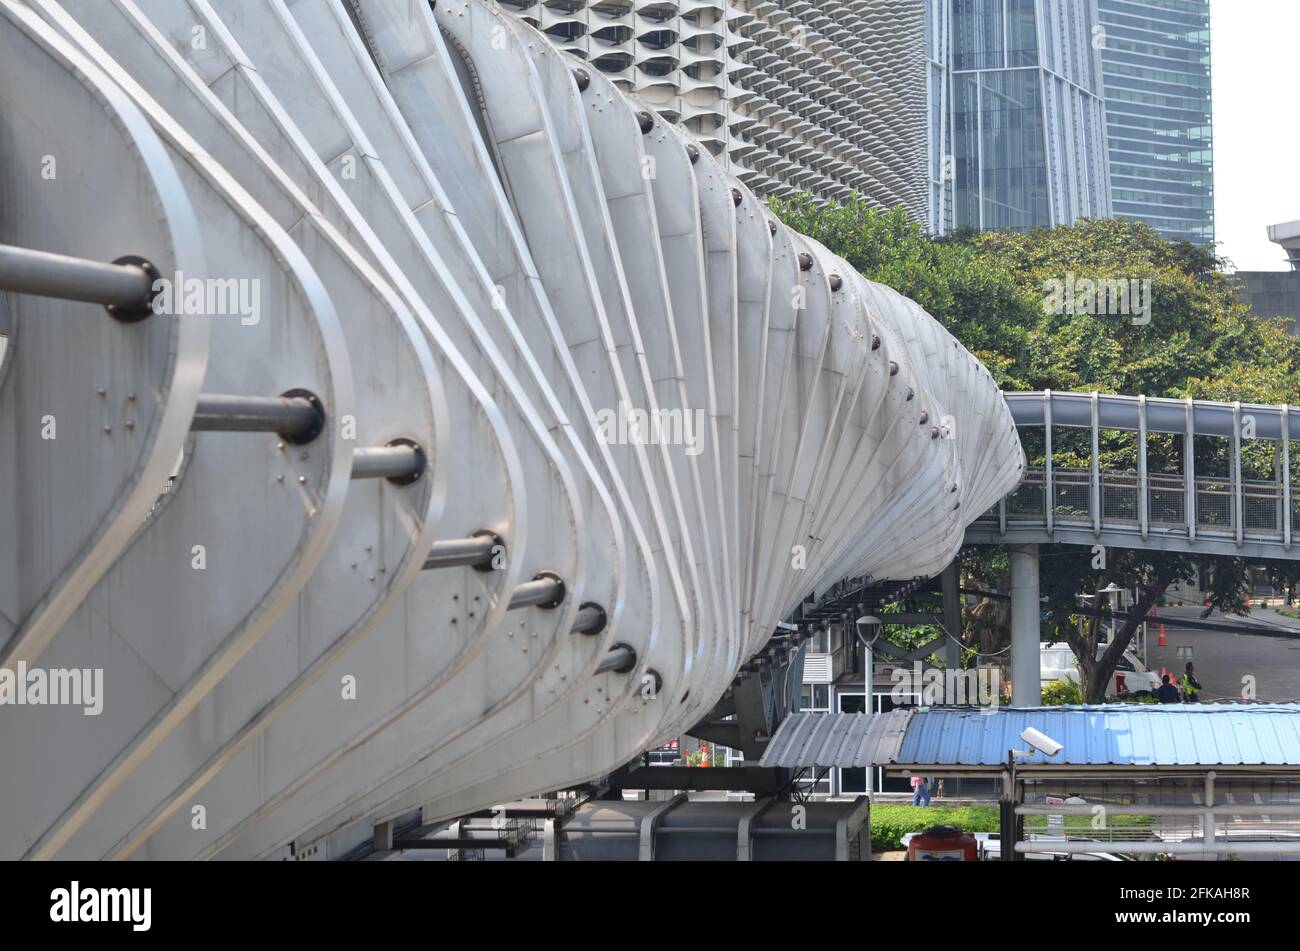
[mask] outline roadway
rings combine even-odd
[[[1207,620],[1229,623],[1239,620],[1249,624],[1274,628],[1281,637],[1188,629],[1177,625],[1178,618],[1198,619],[1201,608],[1194,606],[1160,608],[1160,619],[1166,626],[1167,647],[1157,647],[1158,629],[1154,623],[1149,628],[1148,648],[1151,668],[1158,672],[1163,665],[1171,674],[1180,675],[1186,661],[1178,656],[1178,646],[1191,647],[1197,677],[1203,686],[1203,700],[1241,699],[1243,677],[1255,677],[1256,700],[1271,702],[1293,701],[1300,697],[1300,620],[1286,617],[1269,609],[1257,608],[1244,618],[1216,613]]]

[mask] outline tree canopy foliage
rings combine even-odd
[[[1185,242],[1168,242],[1143,223],[1107,219],[1033,231],[966,233],[933,240],[900,210],[880,212],[855,199],[844,205],[819,205],[806,195],[772,204],[784,221],[847,260],[867,278],[888,285],[919,302],[985,364],[1003,390],[1063,390],[1278,404],[1300,402],[1300,338],[1290,333],[1284,320],[1254,317],[1234,296],[1234,280],[1213,252]],[[1048,597],[1047,637],[1070,642],[1081,665],[1087,701],[1099,701],[1117,660],[1141,622],[1133,616],[1101,655],[1097,619],[1078,617],[1079,596],[1114,584],[1135,592],[1134,615],[1146,616],[1174,582],[1201,579],[1215,609],[1244,614],[1250,574],[1241,559],[1195,557],[1141,549],[1111,550],[1101,568],[1086,548],[1044,548],[1043,593]],[[1085,281],[1117,281],[1149,292],[1149,318],[1095,311],[1106,308],[1063,306],[1055,289]],[[1136,466],[1136,434],[1106,430],[1100,439],[1101,468],[1128,471]],[[1006,558],[1002,550],[985,549],[962,565],[974,586],[1005,584]],[[1151,435],[1147,444],[1150,472],[1181,472],[1182,436]],[[1229,476],[1227,440],[1197,437],[1194,447],[1198,475]],[[1086,431],[1054,431],[1055,464],[1087,466],[1090,448]],[[1244,448],[1243,469],[1245,477],[1272,478],[1274,446],[1261,440]],[[1027,429],[1023,434],[1030,465],[1043,462],[1041,433]],[[1294,563],[1265,565],[1270,578],[1293,584],[1299,570]],[[988,618],[1003,615],[985,607],[974,616],[987,644]]]

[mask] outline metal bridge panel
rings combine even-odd
[[[986,370],[919,308],[783,226],[693,138],[481,0],[330,4],[35,1],[35,9],[116,77],[159,136],[161,161],[121,169],[148,188],[172,173],[204,226],[208,273],[256,277],[268,291],[259,325],[215,322],[203,390],[242,405],[302,387],[318,395],[324,430],[303,448],[270,432],[186,433],[198,395],[198,372],[173,388],[109,358],[124,328],[107,322],[109,346],[85,343],[110,392],[149,385],[190,444],[173,489],[128,548],[73,563],[89,587],[64,605],[72,619],[50,638],[50,660],[84,665],[110,624],[115,699],[89,732],[75,707],[6,734],[19,783],[0,818],[0,855],[256,858],[323,837],[342,846],[370,826],[421,808],[429,821],[602,776],[712,710],[778,623],[810,593],[847,575],[910,579],[945,567],[977,514],[1013,488],[1024,462],[1009,412]],[[90,69],[26,8],[3,1],[3,15],[34,39],[51,80]],[[610,430],[608,413],[695,414],[699,443]],[[424,477],[404,485],[382,479],[384,445],[400,436],[425,449]],[[481,571],[447,553],[476,550],[479,529],[501,536],[508,558]],[[13,380],[34,372],[15,333],[0,393],[6,413]],[[141,491],[175,456],[158,449],[127,464]],[[197,535],[223,556],[197,572],[183,555]],[[103,512],[58,528],[81,542],[105,524]],[[151,254],[186,246],[178,211]],[[182,806],[201,798],[210,826],[195,836]],[[88,752],[72,761],[37,756],[51,743]],[[850,853],[848,825],[837,819],[836,855]],[[28,322],[12,297],[4,312],[21,330]],[[851,733],[845,740],[869,757],[870,737]],[[7,116],[21,89],[0,85]],[[1245,485],[1241,511],[1263,517]],[[203,430],[232,421],[205,409]]]

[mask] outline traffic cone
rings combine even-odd
[[[1167,647],[1167,642],[1166,633],[1164,624],[1160,624],[1159,626],[1158,647]]]

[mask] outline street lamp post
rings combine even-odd
[[[882,621],[876,616],[866,615],[857,619],[855,625],[857,635],[863,647],[864,713],[869,716],[874,712],[873,683],[873,647],[882,630]],[[865,779],[864,786],[866,795],[870,798],[873,792],[874,780],[873,767],[869,765],[864,768]]]

